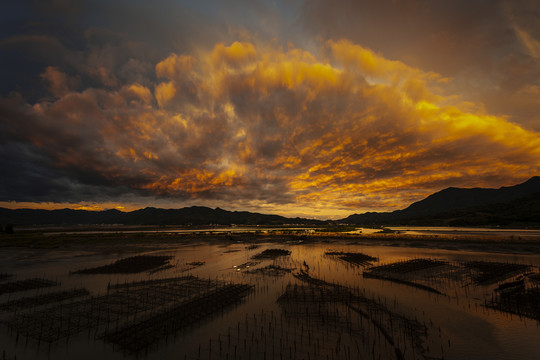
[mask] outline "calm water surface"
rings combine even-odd
[[[425,325],[426,333],[423,339],[424,354],[415,353],[404,338],[405,358],[484,359],[537,359],[540,352],[540,329],[537,321],[487,308],[483,305],[498,284],[478,285],[466,280],[450,280],[443,277],[434,277],[421,282],[440,291],[442,295],[394,282],[363,277],[362,273],[369,267],[358,266],[324,254],[329,251],[359,252],[378,258],[370,264],[376,266],[404,260],[423,258],[446,260],[452,264],[475,260],[518,263],[533,265],[532,271],[538,271],[540,260],[538,256],[378,246],[330,244],[265,244],[251,250],[244,244],[182,246],[148,253],[173,256],[174,267],[154,274],[146,272],[133,275],[82,275],[69,273],[80,269],[108,264],[122,257],[118,255],[90,255],[86,252],[21,250],[5,250],[0,255],[0,273],[12,273],[14,277],[0,283],[36,277],[54,280],[61,284],[55,287],[0,295],[0,304],[14,299],[85,287],[92,296],[107,294],[107,285],[189,275],[221,282],[253,284],[253,291],[238,305],[218,313],[195,325],[167,337],[142,354],[126,355],[118,348],[101,340],[93,330],[84,331],[69,338],[50,344],[16,336],[4,324],[0,329],[0,351],[4,351],[8,359],[49,359],[66,358],[89,359],[118,359],[131,358],[154,359],[174,358],[185,359],[265,358],[270,359],[310,357],[317,354],[335,359],[376,358],[380,355],[394,357],[394,353],[374,324],[383,323],[385,314],[392,313]],[[384,307],[386,312],[375,313],[373,321],[338,307],[330,311],[345,311],[350,315],[349,324],[330,325],[284,315],[284,308],[276,301],[289,287],[307,285],[293,275],[307,270],[311,277],[343,286]],[[253,256],[268,248],[290,249],[291,254],[277,259],[253,260]],[[293,270],[279,276],[248,272],[271,264]],[[343,342],[344,352],[325,351],[324,337]],[[0,311],[0,319],[8,322],[13,313]],[[204,265],[190,269],[187,263],[203,261]],[[238,265],[255,263],[238,271]]]
[[[173,233],[184,234],[211,233],[215,234],[224,233],[264,233],[280,231],[310,232],[316,229],[311,227],[261,227],[240,226],[236,227],[216,227],[204,229],[176,229],[172,228],[162,229],[148,229],[124,230],[112,227],[107,230],[94,230],[88,231],[63,229],[57,232],[52,231],[46,234],[53,236],[61,234],[75,234],[84,233],[88,234],[133,233]],[[458,227],[440,227],[398,226],[390,226],[389,229],[401,234],[418,235],[469,235],[476,236],[481,235],[501,237],[530,238],[532,237],[540,239],[540,230],[536,229],[512,229],[490,228]],[[346,232],[350,234],[372,234],[381,232],[381,228],[364,228],[360,227],[355,230]],[[39,228],[26,230],[39,230]]]

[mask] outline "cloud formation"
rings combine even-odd
[[[52,1],[30,11],[24,3],[12,7],[9,25],[0,25],[0,66],[13,70],[0,85],[0,153],[7,171],[0,184],[0,205],[36,204],[134,208],[148,205],[170,207],[202,205],[304,216],[339,217],[353,212],[395,210],[447,186],[503,186],[524,181],[540,171],[540,96],[540,63],[538,59],[540,31],[533,17],[540,12],[534,2],[519,5],[503,1],[481,3],[458,1],[449,6],[424,0],[397,3],[356,1],[299,3],[238,0],[229,7],[206,1],[194,3],[159,2],[159,6],[102,2],[78,3]],[[29,22],[23,14],[31,14],[36,17]]]
[[[540,101],[527,101],[526,110],[507,98],[532,86],[540,86],[540,62],[535,57],[538,52],[540,4],[535,1],[508,1],[504,0],[482,1],[457,0],[449,2],[445,1],[416,0],[396,2],[391,0],[374,1],[358,0],[329,1],[325,0],[315,0],[304,4],[300,18],[306,31],[326,39],[339,39],[344,38],[382,53],[387,57],[400,60],[411,66],[439,73],[455,80],[447,89],[469,101],[483,103],[489,113],[511,116],[513,120],[530,129],[540,131],[540,123],[536,114],[540,113]]]
[[[35,169],[43,167],[44,174],[34,174],[36,185],[22,184],[1,193],[3,201],[88,201],[88,196],[97,196],[96,201],[109,201],[111,193],[172,198],[182,201],[225,201],[253,207],[265,205],[272,211],[284,213],[309,209],[324,209],[324,215],[360,209],[390,209],[402,207],[419,196],[449,185],[483,185],[491,181],[518,182],[538,172],[540,165],[540,136],[500,117],[486,114],[481,107],[437,92],[452,80],[433,72],[426,72],[395,60],[390,60],[362,46],[346,40],[324,42],[315,54],[299,48],[249,42],[220,43],[196,53],[171,54],[155,65],[156,83],[148,86],[135,82],[114,86],[107,82],[115,76],[102,76],[102,86],[75,90],[76,81],[56,68],[48,66],[40,76],[47,84],[52,97],[30,104],[17,95],[1,99],[3,150],[17,147],[27,153],[18,161]],[[11,171],[26,179],[30,178],[24,167]],[[42,193],[28,191],[35,188],[44,188]]]

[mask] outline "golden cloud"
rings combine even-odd
[[[124,85],[120,90],[87,89],[81,92],[67,91],[55,71],[49,70],[44,77],[53,83],[58,100],[39,103],[24,111],[38,124],[40,132],[29,135],[35,145],[47,150],[59,166],[84,168],[114,183],[152,194],[189,198],[226,199],[269,205],[278,211],[281,203],[290,209],[324,208],[335,213],[353,208],[386,209],[402,207],[426,194],[449,185],[460,186],[486,185],[495,180],[506,184],[524,180],[540,170],[540,134],[522,128],[505,118],[484,113],[481,104],[468,104],[454,94],[445,94],[443,87],[452,80],[385,57],[361,46],[347,41],[325,43],[317,54],[291,47],[286,50],[279,47],[246,42],[236,42],[230,45],[220,44],[196,54],[172,54],[157,64],[155,70],[160,82],[149,88],[137,83]],[[43,135],[56,131],[59,144],[69,144],[69,153]]]

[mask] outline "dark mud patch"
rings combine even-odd
[[[262,252],[252,257],[254,259],[274,259],[278,257],[287,256],[291,254],[292,253],[288,250],[282,249],[267,249]]]
[[[35,278],[10,282],[0,284],[0,295],[36,289],[55,286],[59,285],[59,283],[55,281],[45,279]]]
[[[290,268],[286,268],[276,265],[268,265],[268,266],[260,268],[248,270],[246,273],[253,274],[263,275],[268,276],[274,276],[278,277],[292,272],[294,269]]]
[[[139,255],[115,261],[114,263],[98,267],[78,270],[73,272],[73,274],[133,274],[157,269],[164,266],[170,265],[169,262],[172,258],[171,256],[141,255]]]
[[[485,285],[495,283],[499,281],[503,281],[511,277],[528,271],[531,267],[530,265],[519,264],[515,263],[489,262],[485,261],[470,261],[466,262],[463,262],[463,266],[471,271],[470,276],[476,284]]]
[[[362,253],[344,252],[326,252],[325,255],[332,256],[351,264],[363,266],[368,266],[372,264],[372,262],[378,261],[378,258],[367,255]]]
[[[394,282],[437,294],[444,295],[443,293],[429,285],[418,282],[421,281],[427,281],[429,278],[442,276],[443,271],[448,269],[448,262],[440,260],[430,259],[412,259],[369,268],[368,271],[363,271],[363,277],[376,279]]]
[[[174,265],[168,263],[164,265],[153,269],[148,271],[149,274],[153,274],[164,271],[169,269],[174,268]]]
[[[539,321],[540,321],[540,288],[536,285],[528,281],[526,277],[522,278],[522,279],[501,284],[495,290],[495,294],[492,299],[486,301],[486,306],[500,311],[518,315]]]
[[[409,273],[421,271],[438,267],[444,266],[448,264],[448,262],[440,260],[428,259],[420,258],[422,259],[414,259],[406,261],[401,261],[383,265],[370,268],[370,272],[375,272],[389,274],[396,274]]]
[[[407,280],[375,274],[370,272],[364,272],[362,277],[369,278],[383,280],[392,282],[405,285],[419,289],[434,293],[440,295],[444,295],[443,293],[432,287]]]
[[[19,311],[24,309],[28,309],[36,307],[50,304],[55,303],[60,303],[64,301],[87,296],[90,294],[86,289],[73,289],[73,290],[49,293],[31,297],[26,297],[19,299],[10,301],[0,304],[0,310],[5,311]]]
[[[193,262],[189,262],[182,265],[178,265],[176,269],[180,272],[187,272],[193,270],[202,266],[206,264],[206,262],[202,261],[191,261]],[[172,266],[170,267],[175,267],[173,266]]]
[[[107,290],[127,289],[134,288],[147,288],[154,287],[156,288],[167,287],[170,285],[180,284],[185,286],[198,279],[194,276],[189,275],[185,276],[169,278],[160,279],[146,280],[131,282],[112,284],[107,285]]]

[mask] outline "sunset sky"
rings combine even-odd
[[[148,206],[175,208],[195,205],[318,218],[342,218],[353,213],[396,210],[446,187],[497,187],[516,184],[540,173],[540,1],[481,0],[277,1],[250,0],[223,1],[46,0],[40,1],[5,1],[0,4],[0,154],[1,161],[0,207],[117,209],[131,210]]]

